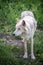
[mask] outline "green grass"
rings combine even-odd
[[[24,0],[0,0],[0,33],[9,34],[11,35],[12,39],[16,38],[14,39],[20,39],[20,37],[16,37],[18,38],[12,36],[11,33],[12,35],[12,33],[15,29],[15,25],[17,21],[16,22],[16,18],[20,18],[20,15],[22,11],[29,10],[33,12],[37,21],[38,25],[38,27],[36,28],[42,29],[39,31],[37,31],[34,37],[34,51],[36,58],[36,60],[31,60],[30,57],[27,59],[25,59],[21,56],[23,56],[23,48],[17,47],[18,46],[13,46],[9,44],[8,45],[5,41],[7,40],[3,38],[4,39],[0,38],[0,65],[43,65],[43,31],[41,31],[43,29],[43,1],[41,0],[26,0],[28,1]],[[28,55],[30,55],[30,44],[28,44]]]
[[[6,39],[1,39],[0,37],[0,65],[43,65],[43,31],[37,31],[34,37],[34,51],[36,58],[36,60],[32,60],[30,57],[26,59],[25,59],[21,56],[23,56],[23,48],[13,45],[13,47],[11,43],[11,45],[6,43],[5,40]],[[28,44],[28,55],[30,55],[30,44]]]
[[[15,30],[15,25],[17,21],[16,22],[16,18],[20,18],[21,16],[21,12],[27,10],[29,10],[33,12],[38,23],[38,28],[43,29],[43,6],[42,8],[43,4],[43,1],[41,0],[26,0],[28,1],[24,0],[23,1],[21,0],[0,0],[0,32],[5,33],[12,33],[13,30]]]

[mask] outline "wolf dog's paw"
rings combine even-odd
[[[31,59],[35,60],[36,59],[34,55],[32,57],[31,55]]]
[[[23,58],[28,58],[28,56],[26,55],[24,55]]]

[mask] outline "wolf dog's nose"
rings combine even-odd
[[[13,35],[15,36],[14,32]]]

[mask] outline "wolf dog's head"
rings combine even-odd
[[[19,21],[16,25],[16,29],[13,33],[13,35],[18,36],[23,35],[21,34],[25,33],[26,29],[25,30],[26,24],[27,23],[23,20],[19,20]]]

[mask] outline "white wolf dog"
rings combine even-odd
[[[24,46],[24,56],[22,57],[27,58],[28,58],[27,47],[27,41],[30,40],[31,42],[31,58],[34,59],[35,59],[34,52],[34,47],[33,49],[34,43],[33,44],[34,40],[33,42],[34,38],[33,40],[34,34],[36,30],[37,26],[37,22],[34,17],[34,14],[30,11],[23,11],[21,14],[21,19],[17,19],[17,21],[18,21],[16,25],[16,29],[13,33],[13,35],[17,36],[21,36],[22,40],[23,38]]]

